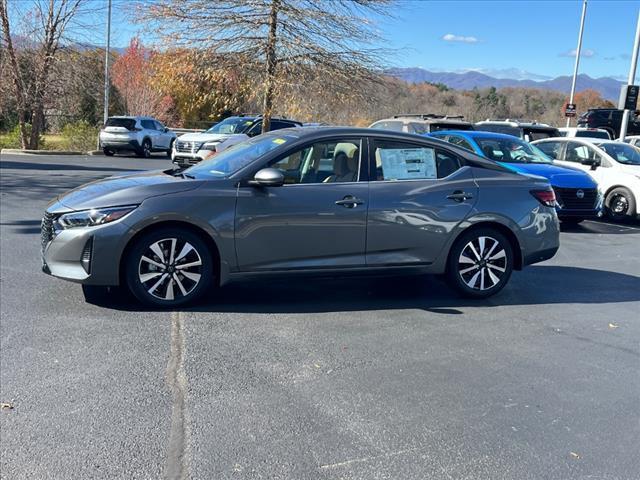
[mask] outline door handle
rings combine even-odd
[[[345,196],[342,200],[338,200],[334,202],[336,203],[334,204],[343,206],[347,208],[355,208],[355,207],[364,203],[364,201],[360,199],[350,195],[347,195],[349,196]]]
[[[450,199],[459,202],[464,202],[465,200],[473,198],[473,195],[465,192],[464,191],[456,190],[445,198]]]

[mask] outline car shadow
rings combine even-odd
[[[85,166],[74,164],[70,165],[49,163],[33,163],[25,162],[5,161],[3,160],[0,164],[0,169],[23,170],[63,171],[85,171],[124,172],[133,172],[141,169],[137,168],[102,167],[87,165],[89,166]]]
[[[416,309],[438,314],[462,314],[461,307],[486,307],[510,305],[542,305],[568,303],[589,304],[631,302],[640,300],[640,277],[619,273],[592,269],[562,266],[530,266],[522,272],[515,272],[506,288],[496,296],[482,300],[462,298],[447,286],[438,276],[373,277],[299,278],[242,281],[226,285],[209,298],[195,305],[180,310],[192,312],[287,314]],[[133,301],[128,295],[119,293],[105,296],[101,301],[95,303],[104,307],[128,311],[154,311]]]
[[[612,234],[616,235],[623,234],[640,234],[640,222],[618,223],[611,223],[608,221],[602,221],[594,220],[592,221],[586,221],[576,225],[561,223],[561,233],[594,234]]]

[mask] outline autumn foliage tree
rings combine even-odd
[[[153,52],[145,47],[138,38],[134,37],[123,54],[117,58],[112,67],[111,74],[112,81],[120,93],[126,110],[129,115],[143,115],[154,116],[166,122],[170,119],[173,106],[173,99],[167,95],[163,95],[161,91],[153,85],[151,78],[154,74]]]
[[[582,112],[592,108],[616,108],[612,102],[603,98],[597,90],[587,89],[574,94],[574,103],[576,104],[578,111]],[[565,101],[565,105],[569,102],[568,96]]]

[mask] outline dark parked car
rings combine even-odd
[[[380,130],[330,127],[307,127],[269,132],[237,145],[180,173],[172,170],[138,173],[89,183],[51,201],[42,220],[42,270],[58,277],[85,284],[87,295],[95,291],[95,286],[125,284],[140,301],[153,305],[173,307],[210,293],[212,289],[235,279],[266,275],[396,273],[446,273],[452,286],[472,297],[487,297],[503,289],[513,270],[553,257],[559,246],[559,224],[554,207],[556,196],[546,180],[520,175],[467,151],[438,140]]]
[[[546,138],[557,137],[561,136],[560,130],[552,126],[535,122],[512,120],[508,119],[506,120],[489,120],[478,122],[474,124],[476,130],[505,134],[515,136],[525,141],[529,142]]]
[[[607,130],[613,140],[620,137],[620,132],[623,114],[623,110],[613,109],[590,109],[579,117],[577,123],[578,127],[598,128]],[[627,135],[640,135],[640,111],[631,112],[627,129]]]

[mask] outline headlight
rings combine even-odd
[[[61,215],[56,222],[56,229],[62,230],[71,228],[93,226],[109,223],[122,218],[127,215],[137,207],[137,204],[132,206],[127,206],[88,210],[69,213]]]
[[[216,147],[221,143],[219,142],[204,142],[200,147],[200,149],[205,150],[216,151]]]

